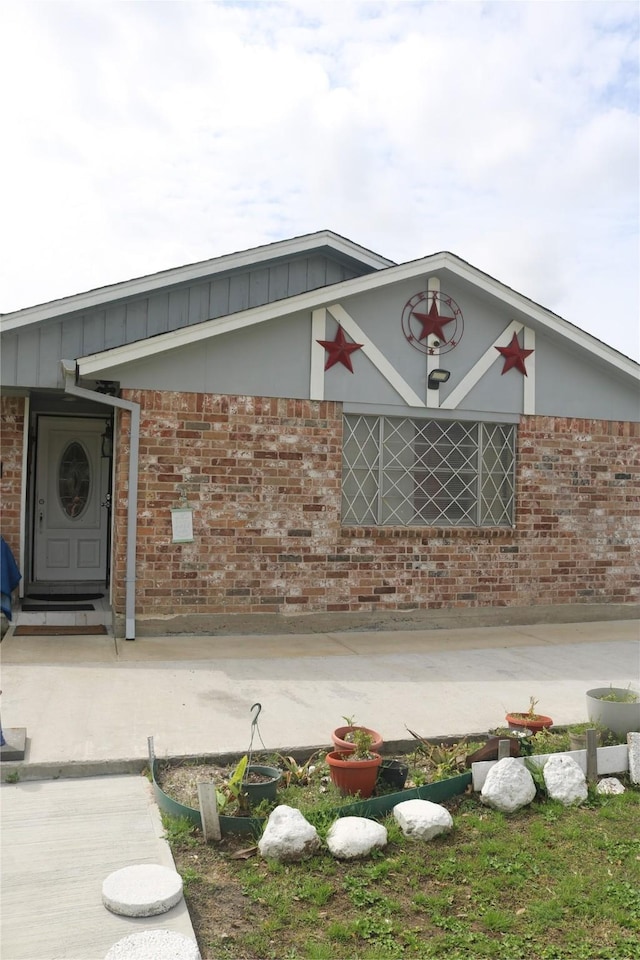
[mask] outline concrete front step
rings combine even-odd
[[[16,626],[35,625],[68,626],[73,625],[96,625],[100,624],[109,625],[112,619],[112,615],[110,609],[99,609],[90,611],[56,611],[26,612],[21,610],[15,613],[13,622]]]

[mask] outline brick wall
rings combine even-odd
[[[18,565],[21,570],[20,543],[20,507],[25,406],[25,399],[21,397],[12,397],[2,396],[0,400],[0,458],[2,462],[2,475],[0,481],[0,527],[2,535],[12,551]]]
[[[524,417],[518,433],[517,529],[342,528],[340,523],[341,407],[339,403],[128,390],[122,395],[142,404],[138,517],[137,614],[152,615],[376,610],[590,602],[639,601],[638,546],[640,539],[640,424],[570,419]],[[124,540],[128,416],[124,416],[115,502],[115,596],[118,613],[124,610]],[[172,544],[170,509],[180,506],[180,489],[184,484],[194,513],[194,543]]]

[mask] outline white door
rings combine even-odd
[[[106,579],[107,548],[109,517],[108,488],[110,460],[101,456],[101,435],[105,432],[106,419],[42,417],[38,419],[34,532],[35,581],[97,581]]]

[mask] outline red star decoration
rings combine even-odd
[[[514,333],[510,344],[506,347],[495,347],[498,351],[505,359],[502,375],[512,368],[519,370],[523,375],[527,376],[524,360],[535,351],[531,350],[526,350],[521,347],[516,333]]]
[[[433,298],[431,306],[428,313],[419,313],[414,310],[412,314],[421,322],[423,329],[419,339],[422,340],[433,334],[441,341],[446,342],[447,338],[443,331],[443,327],[454,319],[453,317],[444,317],[438,314],[435,298]]]
[[[334,341],[318,340],[317,342],[328,351],[328,356],[325,365],[325,371],[340,361],[352,374],[353,370],[350,354],[362,348],[363,344],[347,341],[342,327],[338,325],[338,329]]]

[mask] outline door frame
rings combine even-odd
[[[107,507],[109,513],[105,529],[105,578],[98,580],[64,580],[48,581],[35,579],[35,539],[38,513],[36,499],[38,432],[42,421],[50,418],[76,420],[94,419],[110,426],[112,438],[114,429],[114,418],[112,409],[96,403],[78,403],[71,412],[62,395],[55,396],[49,395],[43,400],[41,395],[38,399],[34,397],[30,405],[29,424],[29,441],[27,461],[27,475],[25,561],[25,592],[37,590],[41,592],[76,593],[99,590],[110,593],[112,558],[112,527],[114,520],[112,506]],[[114,467],[113,450],[109,458],[107,494],[111,503],[113,488]]]

